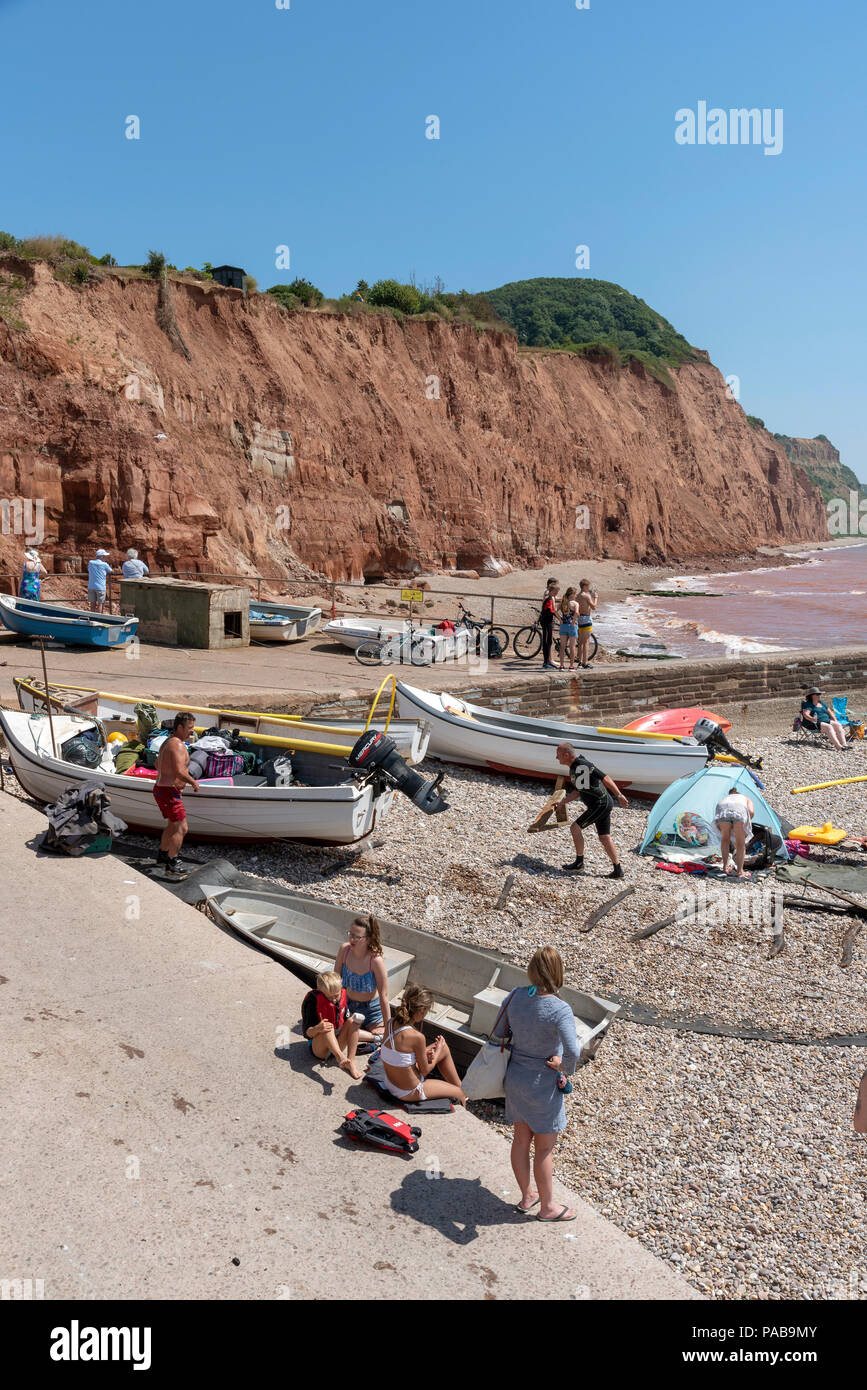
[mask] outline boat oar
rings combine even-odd
[[[843,785],[867,781],[867,776],[862,775],[848,778],[840,779],[814,784],[796,787],[791,789],[790,794],[796,794]]]
[[[622,728],[604,727],[597,727],[595,731],[602,735],[613,735],[621,737],[629,737],[637,739],[657,740],[682,743],[691,735],[676,735],[658,732],[630,730]]]
[[[252,732],[244,736],[251,742],[261,746],[305,751],[336,756],[344,760],[349,750],[346,744],[332,744],[293,737],[285,738]],[[196,726],[196,734],[204,732],[205,726]]]
[[[41,654],[44,682],[46,694],[46,701],[53,754],[57,759],[57,751],[54,733],[51,704],[51,700],[48,696],[49,687],[47,673],[47,669],[44,645],[44,641],[41,637],[38,639]]]

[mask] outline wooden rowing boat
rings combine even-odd
[[[528,986],[525,970],[494,953],[471,948],[392,921],[379,919],[391,1000],[395,1001],[408,983],[424,985],[436,1000],[425,1022],[428,1031],[443,1034],[461,1071],[469,1064],[493,1026],[500,1006],[511,989]],[[198,889],[215,921],[280,960],[311,984],[318,973],[332,968],[355,912],[308,896],[274,888],[264,880],[240,874],[223,860],[197,870]],[[571,1007],[583,1061],[594,1055],[612,1018],[619,1012],[619,1004],[595,994],[565,986],[559,994]],[[192,901],[188,889],[183,895],[186,901]]]
[[[66,645],[111,648],[126,644],[135,636],[139,621],[137,617],[123,618],[108,614],[99,614],[60,604],[51,604],[4,595],[0,595],[0,619],[6,628],[22,636],[47,639]]]

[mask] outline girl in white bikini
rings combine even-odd
[[[404,990],[401,1002],[393,1007],[380,1055],[384,1068],[388,1089],[400,1100],[413,1102],[446,1097],[466,1106],[466,1098],[447,1044],[442,1036],[438,1036],[432,1045],[427,1045],[419,1026],[433,1003],[432,995],[421,986],[409,984]],[[435,1068],[439,1069],[443,1079],[428,1079]]]

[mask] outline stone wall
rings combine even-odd
[[[730,660],[648,662],[578,673],[568,679],[543,676],[542,672],[451,687],[451,692],[476,704],[534,716],[558,716],[584,723],[615,725],[656,709],[684,706],[704,706],[731,719],[736,726],[748,723],[757,706],[791,708],[793,717],[805,689],[814,684],[824,691],[828,704],[833,695],[847,694],[855,712],[867,711],[867,646],[757,655]],[[293,704],[295,712],[319,719],[360,715],[368,711],[371,697],[367,691],[315,697]],[[412,672],[402,674],[412,684]]]

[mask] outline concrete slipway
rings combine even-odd
[[[278,964],[255,952],[118,860],[37,858],[31,843],[46,824],[42,815],[8,795],[0,797],[3,892],[0,1041],[2,1049],[0,1152],[0,1277],[43,1279],[45,1298],[313,1299],[411,1296],[419,1299],[696,1298],[695,1292],[661,1262],[564,1190],[580,1218],[567,1226],[543,1226],[512,1213],[515,1192],[504,1139],[467,1113],[422,1118],[421,1151],[410,1160],[360,1148],[338,1136],[339,1121],[352,1105],[375,1106],[375,1092],[331,1066],[313,1068],[296,1028],[304,986]]]

